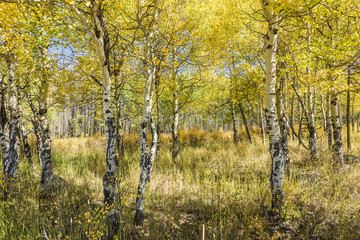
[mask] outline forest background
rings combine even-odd
[[[359,90],[359,29],[360,3],[356,0],[273,0],[248,1],[244,0],[168,0],[92,0],[84,1],[0,0],[0,132],[2,165],[0,201],[0,239],[308,239],[356,239],[360,237],[359,162],[359,144],[360,108],[356,97]]]

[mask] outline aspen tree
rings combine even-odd
[[[116,154],[116,125],[114,116],[111,107],[112,103],[111,92],[110,61],[109,59],[110,49],[110,40],[104,15],[103,0],[98,1],[92,1],[90,6],[91,16],[90,22],[83,13],[76,7],[74,3],[69,3],[71,8],[74,13],[80,20],[82,24],[89,32],[95,46],[102,77],[102,91],[103,113],[105,125],[106,142],[105,147],[105,153],[107,165],[107,170],[103,178],[104,200],[105,205],[109,208],[109,211],[107,219],[109,228],[109,236],[112,237],[119,231],[119,214],[120,214],[116,205],[117,193],[117,186],[119,181],[119,177],[118,173],[119,169],[119,163]],[[121,201],[118,203],[121,209]]]
[[[286,80],[282,76],[277,90],[276,91],[276,106],[277,116],[279,120],[279,124],[281,137],[281,145],[284,157],[286,172],[286,173],[289,178],[290,174],[290,168],[289,163],[290,165],[290,160],[288,146],[288,130],[283,103],[283,99],[284,93],[283,95],[284,87],[284,81]]]
[[[284,164],[285,166],[284,158],[281,146],[281,136],[277,116],[276,117],[275,100],[276,62],[276,54],[277,46],[279,17],[277,13],[273,13],[270,8],[270,2],[266,0],[260,0],[264,16],[268,24],[268,29],[265,44],[266,79],[265,88],[265,101],[266,105],[265,110],[266,120],[267,124],[266,125],[269,132],[269,147],[272,164],[271,175],[270,180],[272,196],[272,210],[275,217],[279,219],[283,203],[283,182]]]
[[[7,106],[7,100],[5,94],[5,86],[4,82],[5,78],[6,75],[3,75],[0,80],[0,108],[0,134],[3,163],[4,165],[5,166],[5,161],[7,161],[8,152],[9,146],[9,130],[8,119],[6,110]],[[5,172],[5,167],[4,168],[4,174]]]
[[[334,144],[334,160],[340,164],[342,165],[343,163],[343,152],[342,135],[342,131],[341,133],[342,128],[340,123],[340,119],[338,109],[338,96],[336,87],[334,87],[334,88],[330,90],[330,101],[331,121],[333,134]]]
[[[9,51],[2,55],[6,63],[7,71],[6,79],[7,78],[8,93],[7,104],[9,111],[9,119],[7,120],[5,104],[5,95],[4,78],[2,78],[1,86],[2,103],[1,115],[1,120],[0,133],[2,150],[3,156],[3,160],[4,174],[8,183],[10,183],[16,179],[18,175],[18,159],[19,157],[18,148],[20,140],[20,121],[19,104],[17,94],[16,81],[15,76],[16,64],[15,55],[10,51]]]
[[[229,68],[230,88],[229,93],[230,91],[230,97],[229,99],[231,116],[232,118],[233,136],[233,140],[234,144],[237,144],[239,141],[238,125],[237,120],[235,108],[234,104],[235,100],[234,94],[235,90],[233,67],[234,63],[232,62],[234,61],[231,56],[229,60]]]
[[[151,5],[152,11],[152,22],[147,29],[143,24],[141,28],[145,36],[144,51],[144,67],[145,77],[144,100],[143,110],[140,128],[140,147],[141,151],[140,164],[141,169],[140,178],[136,199],[136,204],[135,225],[142,225],[144,220],[144,195],[147,182],[150,182],[151,178],[155,155],[156,155],[157,141],[157,134],[152,109],[152,103],[155,84],[155,78],[157,69],[154,60],[154,40],[157,28],[159,13],[159,0],[153,0]],[[148,123],[150,125],[152,140],[149,152],[148,150],[146,135],[147,127]],[[142,2],[139,6],[140,10],[137,16],[139,21],[142,16],[142,7],[143,9]]]

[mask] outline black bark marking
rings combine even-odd
[[[276,161],[275,164],[275,172],[272,174],[275,176],[277,176],[277,172],[279,172],[280,171],[281,161]]]
[[[272,148],[271,146],[271,150],[273,150],[273,157],[275,157],[279,156],[281,148],[281,143],[280,141],[276,141],[275,143],[274,141]]]
[[[96,38],[98,38],[99,40],[101,32],[97,29],[95,29],[95,34]]]
[[[42,170],[41,177],[41,184],[43,184],[50,179],[51,175],[52,177],[53,170],[51,161],[46,161],[48,162],[44,163],[44,166]]]
[[[107,171],[104,176],[103,178],[104,192],[104,203],[108,206],[112,205],[114,203],[115,197],[114,199],[115,193],[115,191],[116,179],[113,172]]]

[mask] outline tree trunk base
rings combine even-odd
[[[108,231],[108,239],[110,240],[114,239],[114,237],[120,230],[120,213],[117,211],[113,209],[108,213],[107,217]]]
[[[144,221],[144,212],[141,210],[137,210],[135,216],[135,226],[142,226]]]
[[[61,193],[62,193],[66,190],[68,185],[65,180],[60,177],[56,175],[52,175],[49,179],[42,184],[40,192],[40,197],[43,198],[49,198],[56,197]]]
[[[176,163],[177,162],[178,152],[178,148],[177,150],[173,150],[172,153],[172,159],[173,163]]]
[[[272,203],[270,216],[271,218],[271,222],[275,224],[278,224],[282,222],[283,220],[282,212],[284,201],[284,194],[281,190],[277,190],[272,196]]]

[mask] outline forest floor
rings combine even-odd
[[[171,135],[165,134],[161,135],[160,159],[155,163],[152,181],[147,186],[145,194],[145,221],[143,227],[134,227],[135,200],[140,170],[139,164],[140,156],[137,132],[125,136],[125,158],[120,160],[122,179],[119,190],[123,207],[122,230],[117,239],[201,239],[204,227],[206,239],[360,239],[360,164],[348,164],[341,168],[334,168],[324,137],[319,137],[319,146],[320,160],[316,162],[309,161],[309,153],[295,141],[290,140],[291,174],[284,178],[285,204],[283,224],[274,227],[269,220],[269,214],[271,198],[269,183],[269,176],[271,163],[267,145],[262,144],[257,131],[253,132],[256,144],[250,145],[242,132],[242,141],[237,145],[232,144],[232,133],[192,131],[180,130],[181,151],[178,159],[174,164],[171,159]],[[54,173],[65,179],[69,185],[66,191],[54,198],[44,199],[39,198],[40,186],[40,167],[34,156],[35,167],[30,167],[22,155],[20,161],[19,178],[12,186],[11,194],[5,198],[2,190],[0,194],[0,239],[44,239],[44,233],[51,239],[104,239],[106,213],[102,206],[103,191],[102,186],[102,177],[106,169],[104,150],[105,138],[97,136],[85,138],[53,139],[52,146]],[[353,139],[353,150],[351,154],[360,156],[360,134],[354,134]]]

